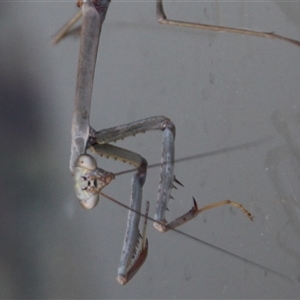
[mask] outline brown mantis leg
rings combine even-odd
[[[220,26],[211,25],[198,23],[186,22],[175,20],[168,19],[164,11],[163,4],[163,0],[156,0],[156,13],[158,21],[161,24],[173,25],[178,26],[194,28],[213,31],[222,32],[239,33],[237,34],[249,35],[267,38],[272,39],[276,39],[285,41],[293,44],[300,47],[300,41],[299,41],[282,36],[276,34],[272,32],[264,32],[245,29]]]

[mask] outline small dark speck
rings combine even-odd
[[[204,10],[204,16],[205,16],[207,20],[209,20],[209,16],[207,11],[207,7],[205,7]]]
[[[211,73],[210,72],[209,78],[209,82],[212,84],[214,84],[215,80],[215,76]]]
[[[189,270],[189,269],[188,265],[187,267],[185,267],[184,273],[184,277],[186,281],[189,281],[191,278],[191,274]]]

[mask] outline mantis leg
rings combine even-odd
[[[162,207],[166,207],[173,184],[174,156],[174,149],[175,127],[169,119],[163,116],[158,116],[106,129],[96,132],[92,132],[90,142],[91,146],[90,149],[100,155],[126,162],[135,166],[137,170],[132,179],[132,189],[130,201],[130,210],[128,214],[127,227],[124,240],[121,257],[118,270],[118,275],[117,279],[119,283],[126,284],[134,275],[146,260],[148,245],[145,234],[141,235],[138,228],[139,224],[142,199],[142,189],[146,179],[147,166],[147,162],[144,158],[137,154],[128,150],[117,147],[107,143],[114,141],[136,134],[152,130],[163,130],[163,152],[161,181],[160,185],[168,187],[161,189],[162,193],[160,193],[159,202]],[[171,151],[165,151],[164,148],[171,149]]]
[[[97,131],[91,130],[89,144],[91,150],[102,156],[126,162],[135,166],[137,170],[132,179],[132,189],[130,201],[130,210],[128,214],[127,227],[125,235],[121,257],[118,270],[118,275],[117,279],[120,284],[126,284],[140,268],[146,259],[148,247],[148,243],[146,239],[145,234],[141,235],[138,228],[139,225],[142,199],[142,189],[146,179],[147,165],[147,161],[140,155],[125,149],[117,147],[108,143],[140,133],[144,133],[151,130],[163,130],[161,166],[156,210],[154,218],[154,227],[161,232],[173,229],[193,219],[199,214],[205,210],[228,204],[236,207],[240,209],[252,220],[252,216],[241,204],[228,200],[217,202],[199,209],[194,198],[194,207],[185,214],[169,223],[166,221],[165,214],[167,210],[168,201],[171,197],[171,191],[174,186],[174,182],[181,184],[174,176],[174,161],[175,151],[174,147],[175,141],[175,127],[171,120],[163,116],[157,116],[110,128]]]
[[[225,32],[236,33],[245,35],[249,35],[267,38],[272,39],[282,40],[293,44],[300,47],[300,42],[296,40],[292,39],[279,35],[272,32],[264,32],[245,29],[220,26],[211,25],[198,23],[186,22],[175,20],[168,19],[164,11],[163,4],[163,0],[156,0],[156,13],[158,21],[161,24],[180,26],[207,30],[221,32]]]
[[[148,244],[147,240],[141,244],[146,239],[145,234],[142,236],[139,230],[140,215],[142,202],[142,189],[146,179],[147,167],[147,161],[142,156],[130,151],[113,145],[105,144],[102,145],[96,144],[90,148],[91,150],[102,156],[106,156],[110,158],[118,159],[135,166],[137,170],[132,179],[132,188],[130,200],[130,206],[131,210],[129,210],[128,215],[127,224],[121,256],[119,264],[117,280],[120,284],[124,285],[132,278],[142,265],[146,259],[147,255]]]

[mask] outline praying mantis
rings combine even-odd
[[[72,23],[82,16],[83,20],[81,36],[81,51],[78,70],[78,79],[72,131],[72,141],[70,167],[75,179],[75,190],[82,206],[88,209],[94,208],[98,204],[100,190],[114,179],[114,175],[97,167],[96,162],[93,157],[86,153],[86,149],[91,149],[98,154],[119,159],[134,165],[138,170],[136,177],[133,181],[131,209],[129,213],[128,222],[117,278],[119,283],[126,284],[136,273],[147,257],[148,243],[144,234],[140,235],[138,228],[142,190],[145,180],[147,163],[141,156],[110,145],[107,143],[132,135],[150,130],[163,130],[163,153],[158,205],[155,217],[155,227],[161,231],[165,231],[181,225],[204,210],[198,209],[196,203],[192,210],[180,217],[173,223],[166,223],[164,215],[173,185],[173,181],[179,183],[174,174],[174,149],[175,127],[171,120],[163,116],[153,117],[128,124],[98,131],[94,130],[90,125],[89,119],[95,64],[98,48],[98,41],[94,42],[100,34],[102,24],[110,1],[81,1],[77,3],[83,9],[56,37],[56,41],[60,39]],[[225,30],[239,33],[256,35],[270,38],[283,40],[299,46],[299,42],[294,40],[270,33],[266,33],[216,27],[212,30]],[[190,23],[168,21],[163,10],[162,1],[157,0],[157,14],[160,21],[165,24],[190,26]],[[227,200],[203,208],[207,209],[227,204],[239,207],[251,219],[251,214],[238,203]],[[86,70],[81,66],[86,63]],[[81,88],[87,86],[87,91]],[[148,207],[146,213],[146,220],[148,215]],[[86,45],[87,49],[83,50]]]

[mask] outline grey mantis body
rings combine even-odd
[[[113,175],[97,167],[96,161],[92,157],[85,154],[88,147],[94,150],[97,154],[120,159],[135,166],[139,171],[133,176],[130,205],[132,209],[139,212],[141,210],[142,190],[146,177],[147,163],[143,157],[130,151],[113,146],[107,143],[132,135],[150,130],[164,130],[163,141],[163,150],[160,191],[155,218],[158,222],[156,226],[160,231],[165,229],[158,223],[165,223],[165,213],[170,195],[174,177],[174,150],[175,128],[172,122],[164,116],[154,117],[124,125],[96,132],[90,127],[89,122],[94,73],[101,27],[109,5],[107,1],[94,5],[93,1],[82,1],[82,14],[83,18],[82,27],[76,91],[72,128],[72,139],[70,165],[70,169],[74,176],[76,194],[84,208],[90,209],[97,205],[101,189],[113,179]],[[124,284],[135,274],[147,255],[147,242],[143,244],[142,249],[138,256],[142,258],[140,262],[135,255],[140,235],[138,228],[140,216],[133,211],[129,211],[126,233],[118,271],[118,282]]]
[[[118,280],[122,285],[129,281],[139,269],[146,258],[148,249],[148,243],[145,237],[145,232],[141,235],[138,229],[140,217],[137,212],[141,212],[142,188],[145,182],[147,169],[147,163],[145,159],[136,153],[110,145],[108,143],[133,135],[151,130],[163,130],[163,145],[161,167],[161,171],[157,204],[155,216],[155,227],[161,231],[167,231],[181,225],[197,216],[203,210],[226,204],[230,204],[238,207],[251,218],[251,216],[240,204],[227,200],[210,205],[202,209],[198,209],[196,203],[189,212],[170,223],[166,223],[165,216],[168,202],[171,196],[171,191],[174,181],[178,182],[174,176],[174,154],[175,126],[169,119],[163,116],[154,117],[107,129],[96,131],[90,126],[89,118],[96,58],[101,28],[109,5],[109,1],[96,1],[86,0],[81,3],[81,11],[76,18],[82,17],[81,43],[78,69],[76,94],[72,130],[72,140],[70,166],[71,171],[74,176],[76,194],[82,206],[88,209],[94,208],[98,204],[100,190],[112,181],[114,175],[99,168],[94,158],[86,153],[88,149],[98,154],[123,161],[133,165],[138,169],[132,180],[132,192],[130,205],[133,211],[129,211],[127,226],[118,272]],[[162,7],[162,2],[157,0],[157,8],[159,19],[170,24],[175,21],[167,20]],[[274,37],[271,33],[268,37]],[[141,250],[136,251],[137,247]],[[279,38],[289,40],[285,38]]]

